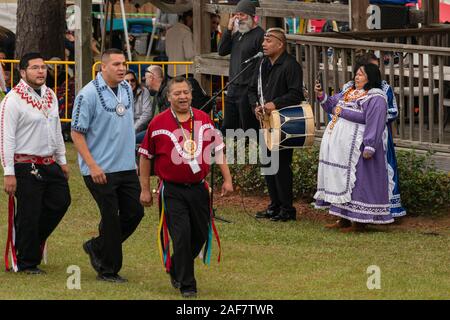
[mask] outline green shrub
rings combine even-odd
[[[433,163],[430,158],[433,153],[428,153],[424,155],[420,155],[413,151],[397,151],[397,159],[399,171],[400,188],[402,204],[409,214],[419,215],[440,214],[446,214],[450,213],[450,173],[446,173],[436,170]]]
[[[429,215],[450,214],[450,174],[436,170],[430,159],[431,153],[424,155],[420,155],[413,151],[397,151],[397,158],[399,169],[400,187],[402,204],[409,215]],[[306,202],[311,202],[316,191],[319,151],[319,146],[314,147],[294,150],[293,165],[294,187],[293,193],[296,198]],[[267,189],[264,178],[261,174],[260,170],[260,166],[247,164],[243,165],[238,165],[232,164],[230,167],[234,185],[238,191],[248,195],[258,196],[267,194]],[[216,181],[219,186],[222,182],[222,178],[216,166]]]
[[[312,148],[298,149],[294,150],[293,165],[292,164],[293,170],[294,184],[293,191],[296,198],[302,199],[308,202],[312,201],[317,188],[317,178],[318,166],[319,152],[320,148],[317,146],[310,147]]]
[[[294,150],[293,162],[292,166],[293,170],[294,183],[293,192],[295,197],[303,200],[311,201],[313,196],[316,191],[319,148],[315,146],[311,148],[299,149]],[[261,167],[258,165],[253,165],[247,164],[241,165],[233,164],[229,166],[231,174],[233,178],[233,182],[239,191],[247,195],[263,195],[267,194],[267,189],[264,178],[261,174]],[[218,184],[222,183],[220,172],[216,166],[217,175],[216,183]]]

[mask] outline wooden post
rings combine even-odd
[[[75,44],[75,74],[76,78],[75,85],[75,90],[77,94],[80,91],[82,87],[92,80],[92,53],[91,49],[92,17],[92,0],[75,0],[75,5],[78,12],[76,15]]]
[[[440,5],[439,0],[423,0],[422,3],[423,10],[425,15],[425,19],[424,24],[427,26],[431,24],[438,23],[439,23],[440,8],[439,3]]]
[[[430,6],[429,0],[423,0],[422,3],[422,9],[424,13],[424,25],[426,26],[430,24]]]
[[[211,51],[210,44],[211,46],[211,36],[210,31],[211,27],[210,17],[209,13],[204,10],[204,5],[209,1],[205,0],[193,0],[193,17],[194,21],[193,28],[194,45],[195,55],[198,56],[207,53]],[[205,88],[209,88],[208,80],[206,76],[203,77],[194,70],[196,80]]]
[[[429,14],[428,23],[439,23],[439,0],[427,0],[430,1],[428,14]]]
[[[350,13],[349,11],[350,21],[350,31],[357,32],[368,31],[367,26],[367,9],[369,5],[369,0],[349,0],[349,7]]]

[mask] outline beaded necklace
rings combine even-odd
[[[356,100],[366,95],[368,91],[367,91],[363,89],[355,89],[351,88],[345,92],[344,97],[343,97],[345,102],[355,101]]]
[[[356,89],[350,88],[350,89],[346,91],[343,97],[344,102],[348,102],[355,101],[364,96],[367,95],[368,91],[363,89]],[[328,133],[331,134],[334,127],[342,111],[342,107],[338,106],[337,106],[334,111],[334,115],[332,117],[331,124],[330,124]]]

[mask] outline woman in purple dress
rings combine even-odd
[[[324,94],[319,83],[315,87],[315,91],[323,109],[334,116],[324,132],[320,150],[317,189],[315,196],[317,208],[329,208],[329,213],[340,218],[337,222],[326,227],[333,228],[342,228],[342,232],[359,231],[364,229],[367,224],[383,224],[392,223],[393,219],[390,212],[389,191],[386,157],[387,133],[386,123],[387,113],[387,98],[381,87],[381,75],[379,69],[374,64],[368,64],[359,68],[356,73],[353,86],[342,92],[331,97]]]

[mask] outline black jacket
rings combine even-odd
[[[241,71],[246,66],[241,63],[252,57],[262,50],[262,45],[264,38],[264,30],[258,26],[257,27],[244,34],[236,31],[232,36],[231,31],[226,30],[223,34],[219,44],[218,52],[220,56],[231,54],[230,61],[229,78],[231,79]],[[249,62],[254,64],[242,74],[233,84],[236,85],[248,85],[249,82],[255,70],[255,62]]]
[[[256,65],[255,71],[249,86],[249,102],[253,110],[258,102],[259,105],[258,79],[259,71],[259,67],[262,62],[262,83],[264,99],[265,103],[273,102],[278,110],[288,106],[300,104],[304,99],[303,92],[303,79],[302,70],[300,65],[295,58],[285,51],[272,65],[268,57],[261,58]]]

